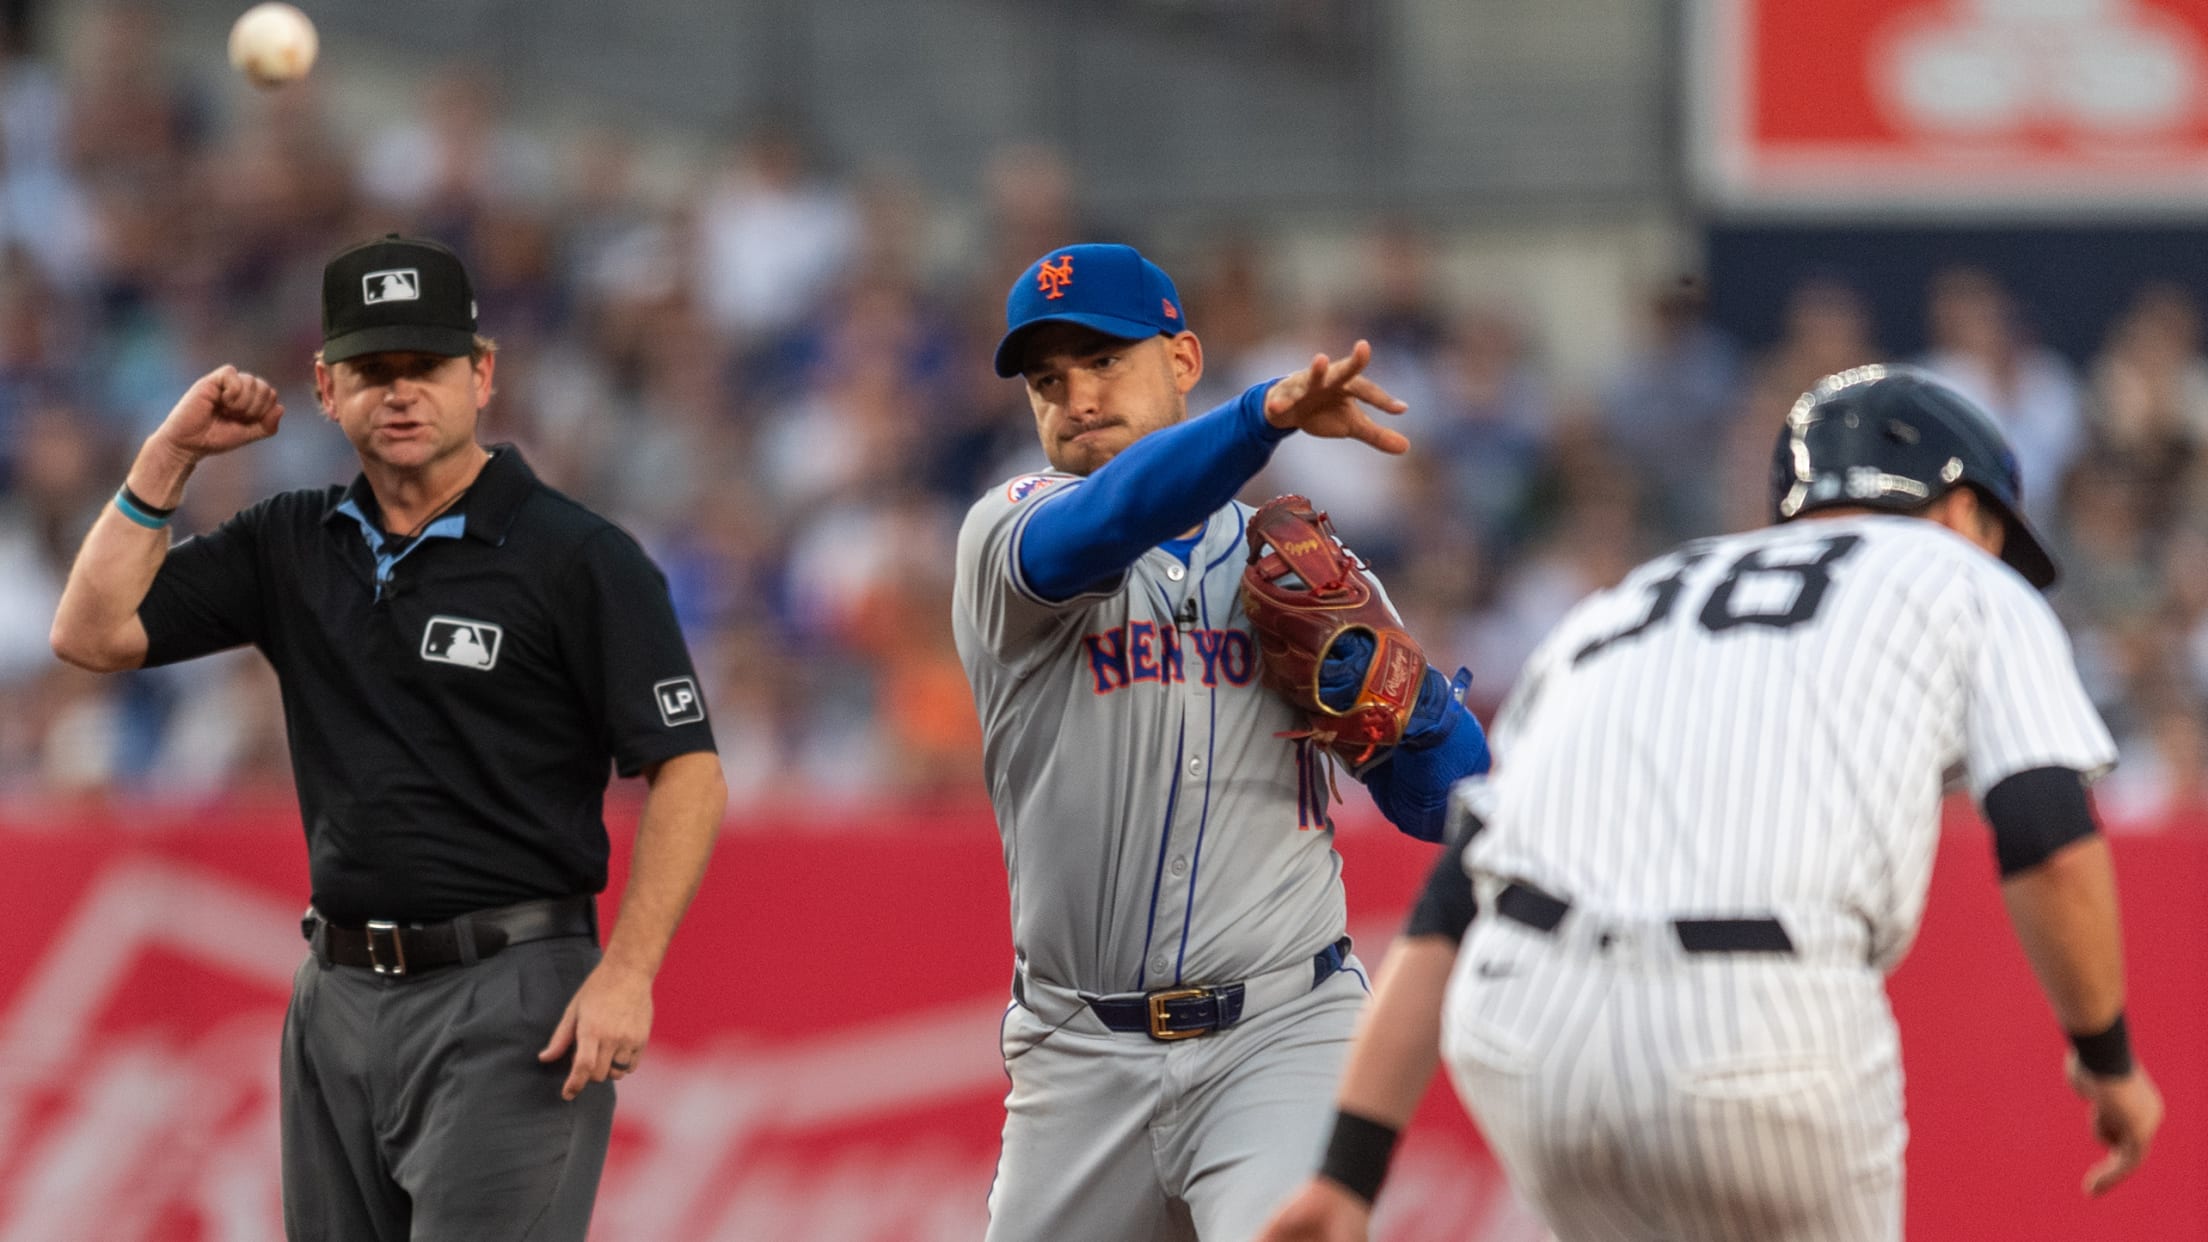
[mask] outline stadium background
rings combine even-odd
[[[2074,1194],[2090,1145],[2053,1071],[2061,1048],[2002,925],[1980,828],[1955,814],[1921,948],[1895,982],[1909,1047],[1912,1223],[1917,1237],[2208,1239],[2208,737],[2208,358],[2208,15],[2188,0],[1479,0],[732,0],[312,2],[324,61],[306,86],[259,95],[221,62],[234,3],[7,2],[0,24],[0,842],[11,929],[0,946],[0,1240],[276,1237],[269,1080],[304,871],[271,675],[252,654],[105,680],[58,666],[44,640],[68,557],[136,446],[192,377],[226,360],[271,377],[292,413],[276,441],[201,468],[177,524],[199,530],[267,491],[349,477],[349,447],[315,415],[310,370],[319,264],[341,243],[396,227],[446,238],[468,255],[503,363],[487,434],[638,534],[666,567],[707,686],[734,798],[727,841],[663,985],[654,1070],[628,1084],[599,1238],[975,1238],[1003,1087],[992,1038],[1009,960],[993,831],[978,792],[978,735],[947,632],[951,537],[972,496],[1040,460],[1021,393],[987,371],[1006,281],[1043,249],[1079,238],[1135,241],[1174,271],[1208,355],[1205,400],[1364,334],[1383,382],[1412,401],[1408,460],[1289,446],[1252,492],[1309,491],[1377,567],[1439,663],[1470,665],[1485,715],[1538,635],[1574,600],[1675,539],[1761,521],[1770,428],[1820,373],[1875,359],[1919,359],[1980,393],[2018,439],[2030,501],[2070,572],[2055,600],[2125,757],[2100,794],[2126,884],[2139,1042],[2173,1106],[2161,1148],[2139,1181],[2093,1209]],[[1385,1234],[1393,1241],[1531,1236],[1446,1094],[1429,1102]],[[1376,956],[1425,863],[1351,795],[1343,837],[1361,940]]]

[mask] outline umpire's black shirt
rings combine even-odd
[[[317,909],[335,922],[432,921],[530,899],[602,891],[609,848],[601,807],[610,761],[625,776],[677,755],[714,748],[698,687],[662,575],[627,533],[540,482],[512,447],[499,447],[459,503],[409,541],[386,535],[368,483],[282,493],[171,549],[138,614],[149,636],[148,667],[251,642],[279,673]]]

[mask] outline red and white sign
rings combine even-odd
[[[845,830],[806,821],[757,824],[728,836],[656,989],[658,1017],[647,1067],[623,1084],[592,1242],[969,1242],[982,1236],[1006,1083],[996,1043],[1010,964],[1000,846],[985,812],[899,820],[886,812]],[[153,830],[0,807],[0,910],[0,1242],[278,1242],[281,1235],[275,1088],[278,1031],[301,944],[304,854],[294,816],[222,810]],[[2043,1242],[2080,1238],[2208,1238],[2208,944],[2208,833],[2122,843],[2134,1028],[2169,1100],[2171,1118],[2145,1171],[2106,1202],[2087,1203],[2075,1188],[2093,1155],[2083,1114],[2059,1081],[2060,1043],[2003,920],[1983,830],[1959,825],[1944,848],[1924,935],[1892,987],[1904,1034],[1912,1138],[1908,1184],[1911,1236]],[[1543,1236],[1509,1190],[1446,1086],[1437,1086],[1409,1134],[1382,1202],[1375,1242],[1532,1242]],[[1431,862],[1432,848],[1366,825],[1343,840],[1359,954],[1374,965]]]
[[[1700,0],[1691,60],[1698,150],[1707,191],[1723,204],[1825,208],[1849,206],[1952,207],[1999,210],[2088,206],[2198,208],[2208,196],[2208,4],[2189,0]]]

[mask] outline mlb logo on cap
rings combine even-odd
[[[1187,328],[1177,291],[1168,274],[1131,247],[1113,244],[1080,244],[1051,251],[1032,263],[1013,285],[1006,306],[1007,331],[995,356],[995,370],[1006,378],[1022,371],[1024,338],[1030,329],[1048,322],[1076,323],[1117,339],[1139,340],[1158,335],[1173,335]]]
[[[439,242],[391,235],[348,248],[330,260],[323,273],[323,361],[335,363],[378,352],[409,352],[458,357],[472,354],[477,328],[475,303],[469,276],[457,255]]]
[[[420,276],[418,270],[410,268],[372,272],[363,277],[363,304],[372,305],[385,302],[418,300],[420,296]]]

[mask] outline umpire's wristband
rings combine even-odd
[[[1368,1206],[1375,1200],[1383,1182],[1399,1133],[1396,1129],[1348,1112],[1338,1110],[1319,1174],[1338,1183],[1365,1201]]]
[[[2099,1078],[2121,1078],[2130,1075],[2135,1068],[2124,1015],[2120,1011],[2113,1022],[2101,1032],[2087,1035],[2070,1034],[2069,1039],[2080,1065],[2087,1072]]]
[[[128,519],[136,524],[149,529],[160,529],[165,526],[177,511],[175,507],[164,508],[152,505],[136,494],[125,482],[118,490],[113,499],[114,506]]]

